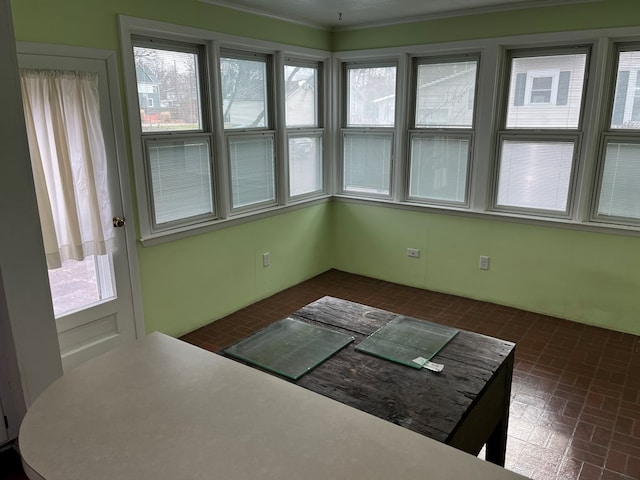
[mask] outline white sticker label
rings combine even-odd
[[[422,357],[418,357],[412,360],[412,361],[417,364],[419,365],[423,368],[425,368],[431,371],[439,373],[440,372],[444,369],[444,365],[432,362]]]

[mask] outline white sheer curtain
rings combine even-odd
[[[37,199],[48,268],[59,268],[65,259],[82,260],[87,256],[110,254],[115,248],[115,233],[111,221],[111,212],[108,186],[106,153],[100,118],[97,74],[82,72],[22,69],[21,81],[26,124]]]

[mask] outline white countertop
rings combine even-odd
[[[155,333],[79,366],[52,384],[29,409],[20,430],[19,444],[26,470],[33,480],[140,480],[213,479],[240,480],[417,479],[515,480],[523,477],[430,439],[267,374],[159,333]]]

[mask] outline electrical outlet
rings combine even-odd
[[[419,258],[420,254],[420,250],[418,249],[412,248],[408,248],[407,251],[407,256],[414,258]]]
[[[262,256],[263,263],[263,267],[267,267],[270,266],[270,254],[269,252],[265,252]]]
[[[482,270],[487,270],[489,269],[490,257],[486,256],[480,256],[479,264],[479,268]]]

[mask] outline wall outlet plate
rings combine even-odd
[[[420,250],[419,249],[411,248],[407,248],[407,256],[410,257],[415,258],[419,258],[420,254]]]

